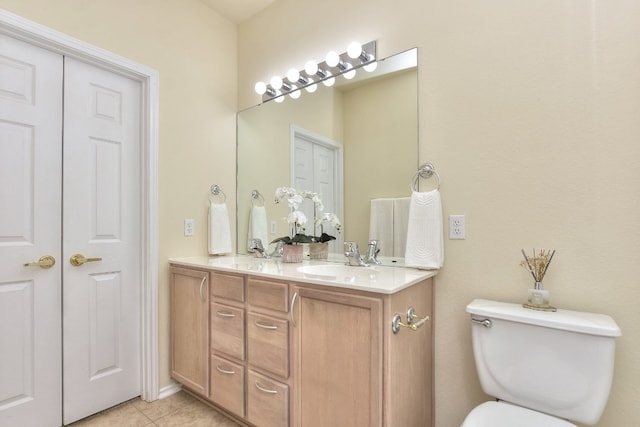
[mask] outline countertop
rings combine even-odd
[[[343,262],[305,260],[300,263],[283,263],[281,258],[263,259],[245,255],[230,255],[224,256],[172,258],[168,261],[174,265],[217,270],[234,273],[248,274],[260,277],[352,289],[384,294],[392,294],[411,286],[421,281],[435,276],[438,272],[434,270],[422,270],[408,267],[382,266],[373,265],[368,267],[348,266]]]

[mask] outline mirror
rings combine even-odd
[[[276,238],[290,234],[290,228],[286,221],[288,210],[286,203],[274,204],[275,190],[279,187],[293,187],[299,190],[312,190],[299,187],[304,180],[296,166],[304,172],[309,166],[300,166],[300,159],[295,150],[296,139],[309,139],[319,141],[320,146],[334,149],[332,178],[336,181],[336,194],[329,201],[322,197],[326,212],[336,213],[342,222],[342,231],[332,243],[331,252],[344,253],[342,241],[356,241],[365,253],[369,235],[369,215],[371,198],[410,197],[410,181],[418,166],[417,48],[378,61],[378,68],[371,74],[359,68],[356,78],[349,80],[339,77],[334,86],[328,87],[318,83],[316,92],[310,94],[303,89],[299,99],[291,99],[288,95],[282,103],[271,101],[241,111],[237,117],[237,253],[247,253],[249,220],[252,203],[262,206],[263,199],[267,217],[267,234],[269,242]],[[253,198],[252,193],[256,189],[262,197]]]

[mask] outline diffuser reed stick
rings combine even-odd
[[[533,256],[527,256],[523,248],[521,251],[525,260],[521,262],[522,267],[527,267],[536,282],[542,282],[551,261],[555,253],[555,250],[540,250],[536,255],[536,251],[534,247],[533,252]]]

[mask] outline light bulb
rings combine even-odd
[[[313,76],[317,73],[318,69],[318,64],[315,62],[310,60],[306,62],[305,67],[305,71],[308,76]]]
[[[310,93],[312,93],[316,91],[317,89],[317,85],[312,78],[309,78],[309,83],[305,88],[306,91]]]
[[[363,67],[367,72],[372,72],[376,70],[378,65],[377,61],[373,60],[375,61],[369,63]]]
[[[298,70],[294,68],[291,68],[287,73],[287,79],[292,83],[293,83],[297,82],[300,78],[300,74]]]
[[[276,90],[276,94],[275,102],[280,103],[282,103],[283,102],[285,97],[280,95],[282,95],[282,92],[280,90]]]
[[[271,86],[275,89],[277,90],[281,88],[282,88],[283,82],[282,78],[281,78],[278,76],[273,76],[270,81]]]
[[[294,99],[296,99],[300,98],[301,94],[301,90],[297,90],[297,86],[295,85],[290,85],[292,86],[291,91],[289,94],[290,97]]]
[[[350,71],[343,72],[345,73],[343,75],[345,79],[349,80],[354,78],[356,74],[356,71],[350,63],[347,63],[347,65],[346,69]]]
[[[351,42],[353,43],[350,43],[347,49],[347,53],[350,58],[354,59],[359,58],[362,52],[362,47],[360,43],[356,42]]]
[[[326,56],[326,62],[328,66],[332,67],[336,67],[340,61],[340,59],[339,54],[334,51],[330,51]]]
[[[330,87],[335,83],[335,79],[329,71],[327,71],[327,77],[329,78],[324,79],[322,82],[325,86]]]
[[[265,83],[261,81],[260,81],[256,83],[254,87],[256,93],[260,94],[258,95],[262,95],[267,92],[267,87]]]

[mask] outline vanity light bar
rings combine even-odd
[[[376,69],[376,41],[372,41],[362,45],[355,41],[349,45],[346,52],[339,54],[333,51],[328,53],[324,62],[318,63],[308,60],[303,70],[290,69],[287,73],[286,79],[276,76],[272,77],[268,84],[261,81],[257,82],[254,88],[257,93],[262,96],[262,101],[265,102],[274,99],[281,103],[286,95],[290,95],[294,99],[299,97],[303,88],[309,92],[315,92],[317,84],[321,82],[327,86],[333,86],[336,77],[342,75],[349,80],[354,77],[357,69],[361,67],[370,72]]]

